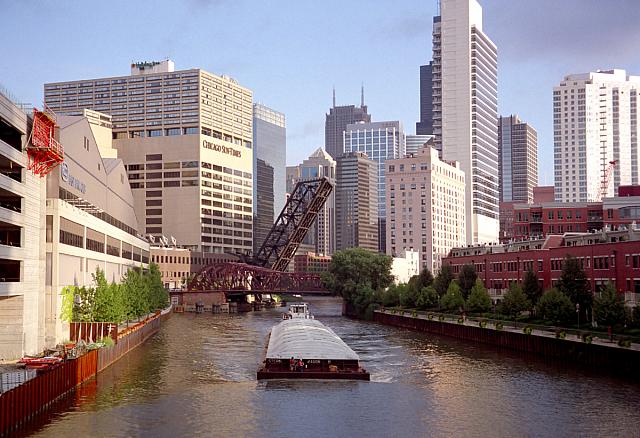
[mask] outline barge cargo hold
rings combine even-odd
[[[358,355],[339,338],[334,332],[319,321],[309,316],[306,310],[306,304],[291,305],[289,317],[273,327],[269,339],[264,365],[257,373],[257,379],[335,379],[370,380],[370,374],[360,366]],[[304,310],[298,309],[304,306]]]

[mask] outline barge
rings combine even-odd
[[[358,355],[339,337],[329,328],[309,314],[307,303],[291,304],[288,314],[283,314],[283,321],[272,328],[269,339],[263,367],[257,371],[257,379],[335,379],[370,380],[370,374],[360,366]]]

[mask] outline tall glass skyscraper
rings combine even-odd
[[[253,104],[253,139],[255,160],[262,160],[268,165],[273,167],[273,208],[275,217],[279,214],[286,202],[286,124],[285,115],[259,103]]]
[[[358,123],[347,125],[344,135],[344,152],[363,152],[377,164],[378,213],[379,221],[379,252],[386,252],[386,230],[385,171],[385,160],[405,157],[406,139],[401,122],[397,121],[383,121],[368,123]]]

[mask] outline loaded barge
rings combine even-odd
[[[370,374],[360,366],[358,355],[349,347],[329,328],[311,316],[306,303],[292,304],[287,314],[283,314],[283,321],[272,328],[265,357],[264,365],[257,373],[257,379],[337,379],[370,380]]]

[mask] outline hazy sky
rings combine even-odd
[[[331,90],[335,84],[338,104],[358,104],[361,82],[365,85],[366,102],[374,120],[402,120],[407,133],[413,134],[419,114],[419,65],[431,59],[432,16],[436,13],[436,0],[258,1],[239,0],[127,1],[68,1],[0,0],[0,34],[3,45],[0,64],[0,82],[22,101],[41,105],[43,83],[129,74],[131,61],[173,59],[177,70],[198,67],[217,74],[228,74],[254,91],[254,99],[285,113],[287,120],[287,163],[295,165],[324,143],[324,120],[331,103]],[[538,130],[540,183],[553,184],[552,88],[566,74],[616,67],[640,75],[640,0],[480,0],[484,13],[484,30],[499,47],[499,110],[501,114],[517,113]]]

